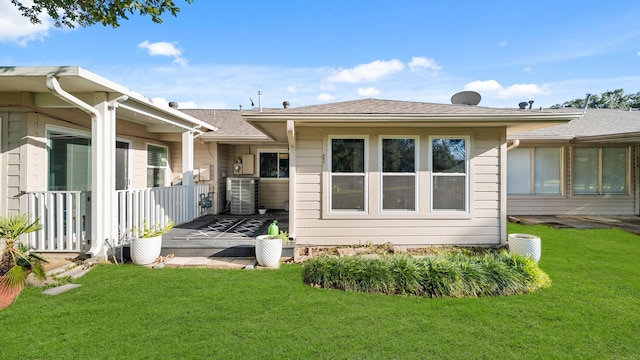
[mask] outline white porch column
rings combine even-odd
[[[194,144],[193,131],[183,131],[182,136],[182,184],[188,186],[187,213],[188,219],[192,220],[196,217],[194,213],[195,203],[194,184],[193,180],[194,174]]]
[[[92,174],[91,197],[91,246],[89,253],[94,257],[104,257],[106,253],[105,240],[112,241],[116,233],[117,225],[116,221],[115,180],[115,144],[116,122],[115,109],[109,107],[108,97],[106,93],[94,93],[94,107],[101,116],[101,121],[94,120],[92,124],[92,164],[91,168]]]
[[[287,120],[286,127],[287,125],[287,134],[289,149],[289,212],[288,216],[289,220],[289,235],[295,239],[296,227],[296,218],[295,214],[297,206],[296,205],[296,199],[297,179],[296,175],[297,169],[296,139],[295,124],[293,120]]]

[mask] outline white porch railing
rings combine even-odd
[[[84,252],[90,249],[91,217],[90,192],[69,191],[28,192],[29,213],[33,219],[38,218],[43,227],[40,231],[29,234],[29,246],[39,252]],[[118,206],[117,223],[118,236],[110,242],[110,246],[120,246],[126,241],[131,229],[158,223],[163,225],[172,220],[176,226],[193,220],[199,216],[201,209],[199,203],[200,194],[209,194],[209,185],[193,185],[152,188],[137,190],[124,190],[116,192]]]
[[[91,210],[88,201],[90,192],[72,191],[48,191],[46,192],[36,192],[28,193],[28,210],[32,219],[38,219],[43,227],[40,231],[29,233],[29,246],[39,252],[80,252],[88,249],[88,244],[85,236],[89,219],[87,212]]]

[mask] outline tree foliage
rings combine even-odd
[[[640,92],[633,94],[625,94],[623,89],[617,89],[613,90],[608,90],[599,95],[590,95],[588,102],[588,108],[594,108],[619,109],[637,108],[640,107]],[[557,104],[551,107],[552,108],[570,107],[583,108],[585,103],[586,95],[585,98],[578,98],[566,101],[561,104]]]
[[[18,7],[22,15],[28,18],[34,24],[42,23],[41,16],[47,15],[52,18],[56,27],[65,27],[74,28],[78,26],[85,27],[100,23],[105,26],[119,27],[121,20],[128,20],[128,16],[138,14],[144,16],[150,16],[152,21],[156,23],[162,23],[162,16],[167,12],[176,17],[180,9],[172,0],[131,0],[89,1],[65,0],[32,0],[29,5],[26,1],[11,0],[12,4]],[[189,5],[195,0],[183,0]]]

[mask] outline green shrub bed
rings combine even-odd
[[[305,262],[302,269],[302,276],[305,284],[323,288],[353,291],[425,297],[472,297],[523,294],[550,286],[551,280],[538,266],[536,262],[526,257],[510,253],[506,249],[479,253],[467,252],[453,252],[418,258],[418,257],[390,255],[379,258],[318,256]]]

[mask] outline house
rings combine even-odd
[[[508,171],[507,187],[508,197],[507,207],[509,215],[622,215],[627,216],[639,215],[640,199],[639,177],[640,111],[633,109],[628,110],[610,109],[578,109],[585,114],[565,124],[509,134]],[[556,111],[577,111],[569,108]]]
[[[0,67],[0,215],[16,212],[27,212],[40,219],[45,229],[31,235],[28,243],[39,252],[87,252],[94,256],[103,256],[109,247],[118,246],[131,228],[154,222],[165,223],[169,218],[178,223],[190,221],[199,215],[198,195],[209,192],[208,185],[194,185],[193,150],[195,136],[218,130],[213,126],[172,108],[155,104],[148,98],[79,67]],[[179,182],[183,186],[168,186]]]
[[[253,109],[246,111],[184,110],[189,114],[221,129],[198,136],[206,150],[198,159],[210,156],[215,161],[218,194],[222,194],[223,178],[256,179],[259,184],[258,203],[269,208],[289,208],[289,231],[299,247],[383,243],[415,247],[427,245],[496,245],[506,242],[507,198],[506,194],[507,136],[516,132],[565,123],[580,117],[581,113],[490,108],[466,105],[449,105],[387,100],[365,99],[359,100],[293,108],[288,106],[278,109]],[[231,130],[234,124],[244,127],[248,124],[261,133],[251,130],[250,138],[243,138],[242,131],[224,134],[226,123]],[[218,196],[216,210],[225,209],[226,198]]]
[[[41,219],[46,228],[29,237],[30,245],[43,252],[86,252],[97,257],[122,244],[130,228],[149,222],[189,222],[202,213],[203,197],[211,201],[210,213],[254,214],[259,206],[288,211],[289,232],[299,247],[384,243],[412,247],[431,245],[497,245],[506,242],[507,196],[507,150],[515,134],[534,133],[539,128],[568,123],[580,119],[582,112],[500,109],[458,104],[450,105],[388,100],[368,99],[309,106],[273,109],[227,110],[182,110],[158,104],[122,86],[77,67],[0,67],[0,182],[0,214],[25,211]]]

